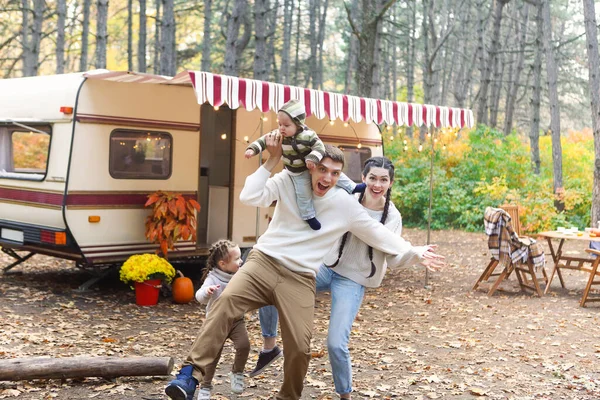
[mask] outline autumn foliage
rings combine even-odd
[[[159,243],[159,248],[156,253],[161,253],[166,259],[169,250],[175,250],[174,244],[179,240],[189,240],[196,241],[196,212],[200,210],[200,206],[198,202],[192,199],[187,199],[180,193],[158,191],[149,195],[144,207],[152,207],[152,213],[146,218],[146,238],[153,243]]]

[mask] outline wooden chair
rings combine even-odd
[[[499,286],[501,282],[508,278],[515,271],[521,290],[528,289],[534,291],[541,297],[543,295],[535,269],[530,256],[525,263],[519,262],[513,263],[511,259],[505,255],[504,258],[504,267],[501,272],[494,272],[500,263],[500,259],[492,257],[488,265],[471,290],[476,290],[482,282],[487,282],[491,278],[496,277],[496,281],[490,282],[491,286],[488,292],[488,296],[492,296]],[[533,244],[531,238],[521,237],[516,233],[515,226],[521,231],[518,212],[520,207],[513,205],[500,207],[501,212],[497,209],[490,209],[503,213],[502,217],[508,222],[502,232],[499,238],[495,239],[491,237],[488,243],[488,247],[495,240],[509,240],[512,247],[528,247],[528,252]],[[542,276],[547,285],[548,278],[544,267],[541,267]],[[505,208],[505,207],[515,215],[515,220]],[[486,214],[491,211],[486,209]]]
[[[513,204],[503,204],[499,208],[507,212],[511,219],[512,225],[513,230],[518,237],[521,237],[522,233],[522,229],[520,221],[520,211],[521,207],[517,205]]]
[[[600,285],[600,281],[595,280],[596,276],[600,276],[600,271],[598,271],[598,267],[600,263],[600,251],[593,249],[586,249],[585,251],[592,254],[596,256],[589,270],[587,268],[583,269],[590,274],[585,290],[584,290],[580,304],[581,307],[585,307],[585,302],[596,302],[600,301],[600,296],[590,297],[588,296],[592,286],[596,285]]]

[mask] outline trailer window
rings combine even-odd
[[[172,136],[164,132],[158,132],[123,130],[115,130],[110,134],[109,169],[110,175],[116,179],[167,179],[171,176],[172,158]]]
[[[343,170],[346,175],[355,182],[362,182],[362,172],[365,161],[371,157],[371,149],[363,147],[359,149],[359,148],[351,146],[340,146],[340,148],[344,153],[345,164]]]
[[[50,147],[50,126],[38,126],[28,129],[16,126],[2,126],[0,129],[0,177],[28,180],[43,180],[46,174]]]

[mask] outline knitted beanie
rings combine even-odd
[[[285,103],[278,111],[286,113],[292,120],[295,124],[303,128],[306,128],[305,122],[306,118],[306,111],[304,105],[297,100],[293,99]]]

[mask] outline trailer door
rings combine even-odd
[[[220,239],[231,238],[230,217],[231,213],[232,161],[232,146],[234,142],[233,122],[234,112],[224,105],[216,109],[205,103],[201,108],[200,168],[198,197],[201,208],[198,219],[197,236],[198,245],[205,243],[210,244]]]

